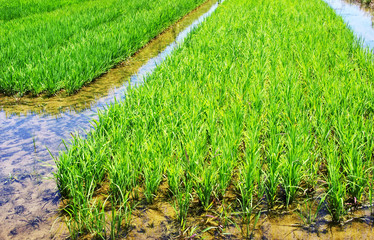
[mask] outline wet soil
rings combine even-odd
[[[370,0],[372,1],[358,0],[347,0],[347,2],[352,3],[356,3],[354,4],[360,5],[361,8],[366,10],[367,11],[374,11],[374,1]]]
[[[338,224],[334,224],[325,206],[320,209],[314,220],[310,223],[304,222],[310,210],[314,213],[317,207],[313,205],[309,208],[300,205],[306,198],[298,199],[298,203],[293,204],[287,209],[281,205],[281,198],[279,198],[278,206],[270,210],[267,209],[265,199],[261,200],[262,204],[256,207],[249,223],[243,221],[235,190],[231,185],[221,201],[215,199],[212,207],[205,211],[196,199],[191,203],[186,222],[182,226],[176,219],[176,214],[173,205],[173,198],[169,191],[166,179],[164,179],[152,204],[147,204],[144,196],[140,195],[132,214],[132,219],[129,228],[121,234],[120,239],[360,239],[372,239],[374,220],[370,207],[363,207],[349,212],[344,221]],[[313,195],[320,195],[321,189]],[[193,197],[197,199],[196,193],[192,193]],[[254,220],[258,217],[258,221]]]

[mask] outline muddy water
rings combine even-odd
[[[68,97],[62,92],[51,98],[40,97],[36,98],[27,97],[20,99],[10,97],[0,96],[0,212],[0,239],[44,239],[55,238],[59,239],[66,235],[66,231],[56,219],[56,214],[59,204],[59,196],[53,178],[54,162],[47,149],[55,156],[63,147],[62,139],[69,140],[72,133],[78,132],[83,133],[91,128],[90,120],[96,117],[97,112],[105,108],[108,103],[124,98],[127,89],[130,85],[134,86],[142,83],[146,75],[153,71],[157,64],[163,61],[191,31],[218,7],[217,0],[210,0],[186,16],[155,39],[132,57],[82,89],[76,95]]]
[[[150,205],[141,203],[146,199],[137,206],[132,215],[131,230],[127,235],[127,239],[246,239],[252,238],[255,239],[372,239],[374,235],[372,211],[368,206],[351,212],[350,210],[342,223],[337,225],[332,224],[331,218],[325,206],[320,210],[311,223],[304,222],[310,209],[314,213],[316,205],[310,204],[311,208],[301,207],[297,203],[287,209],[281,206],[277,208],[273,209],[269,212],[265,204],[255,209],[262,209],[263,212],[259,214],[258,222],[255,226],[253,219],[257,216],[256,212],[252,217],[252,222],[248,225],[243,223],[240,213],[240,208],[236,201],[237,197],[231,188],[221,202],[217,202],[207,211],[203,211],[197,200],[197,196],[193,196],[195,200],[190,208],[185,227],[181,228],[175,221],[176,216],[171,202],[173,201],[168,194],[166,180],[161,185],[154,203]],[[301,204],[306,199],[298,199]],[[324,192],[321,188],[318,194]],[[300,218],[300,213],[304,216]]]
[[[124,99],[128,86],[141,84],[145,75],[151,72],[157,64],[163,60],[191,30],[217,7],[216,1],[211,0],[186,17],[150,43],[130,59],[121,64],[81,90],[76,95],[68,97],[62,92],[51,98],[16,98],[0,96],[0,183],[0,239],[60,239],[67,235],[66,230],[56,219],[56,212],[59,205],[59,196],[52,175],[54,163],[46,148],[55,156],[62,147],[61,139],[69,139],[71,133],[90,129],[90,120],[96,117],[96,113],[115,99]],[[140,206],[133,214],[133,229],[127,237],[135,239],[152,238],[189,237],[193,236],[211,238],[215,237],[237,239],[245,237],[247,233],[236,216],[229,214],[234,209],[216,209],[206,213],[195,213],[188,221],[188,227],[183,231],[173,223],[174,210],[166,197],[161,196],[152,206]],[[253,234],[254,238],[273,239],[302,239],[306,238],[345,239],[370,238],[373,233],[370,208],[365,208],[348,216],[343,226],[332,226],[328,214],[324,211],[318,215],[317,221],[311,225],[304,225],[301,218],[292,211],[284,212],[271,216],[265,212],[261,216]],[[363,37],[364,45],[374,49],[374,32],[372,28],[371,15],[363,10],[357,5],[335,0],[325,0],[350,26],[357,36]],[[222,223],[229,220],[227,225]]]

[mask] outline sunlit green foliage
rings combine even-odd
[[[373,78],[374,74],[373,55],[362,48],[340,18],[323,1],[265,0],[226,0],[211,17],[197,29],[167,61],[160,65],[141,87],[130,90],[124,101],[115,103],[100,115],[96,127],[84,141],[75,141],[68,151],[62,154],[58,162],[57,180],[64,197],[74,198],[70,177],[76,177],[86,187],[85,171],[89,171],[95,185],[101,181],[105,171],[109,180],[117,175],[111,172],[119,153],[132,161],[133,174],[128,176],[144,188],[146,199],[156,193],[161,174],[167,178],[180,222],[186,216],[191,197],[200,202],[202,210],[207,210],[222,199],[230,186],[234,188],[244,216],[249,218],[256,204],[262,201],[271,210],[276,206],[288,206],[307,192],[309,197],[318,188],[324,190],[323,198],[335,221],[339,221],[346,212],[347,202],[353,199],[357,202],[364,200],[368,192],[369,173],[372,168],[374,104]],[[74,176],[67,169],[82,169]],[[85,169],[81,165],[93,167]]]
[[[88,1],[93,1],[91,0],[11,0],[13,1],[5,0],[0,0],[0,20],[7,21],[28,16],[35,14],[40,14],[45,12],[49,12],[67,6]]]
[[[150,1],[146,0],[106,0],[76,1],[74,5],[72,1],[60,2],[66,5],[51,11],[40,9],[43,13],[26,16],[8,21],[0,21],[0,92],[7,94],[22,94],[26,93],[37,94],[41,93],[52,94],[62,89],[72,93],[80,88],[86,83],[91,81],[122,60],[126,59],[172,23],[203,2],[203,0],[181,0],[177,1],[165,0]],[[18,6],[21,13],[27,6],[31,8],[54,6],[52,3],[57,1],[31,1],[21,0],[29,5],[10,3],[0,6],[0,15],[8,14],[7,5]]]

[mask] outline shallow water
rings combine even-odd
[[[191,30],[216,9],[218,5],[215,0],[210,0],[200,8],[190,14],[151,42],[131,58],[97,79],[73,96],[66,96],[62,92],[51,98],[40,97],[36,98],[27,97],[20,99],[9,97],[0,96],[0,163],[0,239],[34,239],[59,238],[66,235],[66,231],[59,222],[54,223],[59,203],[59,196],[52,175],[54,168],[54,162],[46,148],[55,156],[62,148],[61,139],[69,140],[72,133],[78,132],[82,134],[90,128],[90,120],[96,118],[96,114],[115,99],[124,99],[127,87],[141,84],[146,76],[175,49]],[[262,214],[254,236],[260,238],[283,239],[283,238],[298,239],[307,238],[354,239],[358,236],[366,238],[372,235],[371,219],[358,217],[371,215],[368,208],[356,213],[357,217],[351,216],[352,221],[344,226],[330,226],[328,218],[322,216],[312,230],[297,225],[302,222],[297,215],[288,213],[269,218],[266,214]],[[149,206],[136,211],[133,222],[135,226],[139,224],[139,229],[130,232],[129,237],[136,239],[148,237],[178,236],[178,228],[173,227],[170,220],[174,215],[172,206],[164,201],[155,202],[154,206]],[[360,8],[358,4],[352,4],[338,0],[325,0],[349,25],[356,35],[362,37],[365,46],[374,49],[374,31],[372,27],[372,18],[369,12]],[[203,215],[188,221],[195,226],[203,225],[216,227],[218,223]],[[227,231],[233,234],[224,236],[235,238],[243,237],[241,230],[232,225]],[[216,234],[214,229],[203,234],[209,238]]]
[[[51,98],[40,97],[36,98],[28,97],[20,99],[9,97],[0,96],[0,163],[0,209],[0,239],[16,238],[21,239],[42,239],[60,235],[64,230],[59,231],[60,224],[56,223],[50,233],[59,203],[59,196],[53,178],[54,162],[48,151],[55,155],[64,148],[61,139],[70,140],[71,134],[79,132],[81,135],[91,127],[90,121],[96,118],[97,112],[116,99],[123,99],[129,85],[134,86],[141,84],[146,76],[176,48],[190,32],[218,7],[217,0],[209,0],[156,38],[132,57],[100,77],[73,96],[65,96],[63,92]]]
[[[354,1],[330,0],[324,0],[331,8],[335,10],[336,13],[342,17],[344,21],[358,38],[360,38],[363,42],[364,47],[369,47],[373,52],[374,46],[374,39],[373,18],[373,14],[370,9]]]

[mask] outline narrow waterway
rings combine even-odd
[[[209,0],[149,43],[132,57],[93,82],[73,96],[65,96],[63,92],[51,98],[40,97],[36,98],[27,97],[20,99],[10,97],[0,96],[0,182],[0,239],[44,239],[64,234],[64,230],[59,229],[61,225],[57,220],[54,224],[59,203],[59,197],[53,177],[53,173],[55,164],[50,154],[57,156],[59,151],[64,148],[62,140],[69,141],[72,134],[84,134],[91,126],[91,120],[96,118],[97,112],[104,109],[107,104],[124,98],[128,87],[141,84],[146,76],[175,49],[192,30],[214,12],[218,6],[217,0]]]
[[[110,71],[87,86],[73,96],[65,96],[63,92],[51,98],[16,98],[0,96],[0,203],[0,239],[44,239],[65,234],[57,220],[54,224],[59,203],[59,197],[53,177],[54,163],[49,151],[56,157],[59,150],[63,149],[62,139],[69,141],[71,134],[83,133],[91,128],[90,121],[96,118],[97,112],[116,99],[124,99],[128,86],[133,86],[141,84],[146,76],[176,48],[190,32],[217,8],[218,4],[216,0],[211,0],[191,13],[151,42],[131,58]],[[342,17],[356,35],[362,39],[364,46],[374,50],[374,31],[372,25],[372,16],[370,12],[363,9],[357,4],[348,3],[341,0],[323,0]],[[276,228],[283,223],[274,219],[267,228],[275,228],[274,232],[283,233]],[[283,229],[289,231],[293,229]]]
[[[367,47],[373,51],[374,47],[374,40],[373,17],[373,12],[371,12],[370,8],[365,8],[365,6],[353,1],[335,0],[324,0],[336,13],[342,17],[344,21],[358,38],[361,39],[364,47]]]

